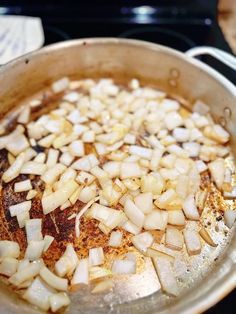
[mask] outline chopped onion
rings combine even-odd
[[[41,309],[45,311],[48,311],[50,307],[50,303],[49,300],[50,296],[54,295],[55,291],[55,290],[48,286],[41,278],[37,277],[26,291],[23,296],[23,298],[27,300],[30,303],[37,306]]]
[[[173,263],[175,259],[174,256],[171,255],[156,248],[152,247],[146,249],[148,250],[145,252],[146,257],[147,256],[153,258],[164,258],[168,259],[171,263]]]
[[[159,209],[155,210],[154,210],[150,213],[146,215],[144,223],[144,229],[149,230],[165,230],[167,225],[168,217],[168,212],[161,210],[157,210]]]
[[[0,258],[8,257],[17,258],[20,254],[20,248],[18,243],[13,241],[3,240],[1,240],[0,243]]]
[[[145,192],[147,193],[142,193],[138,195],[134,198],[134,202],[137,207],[145,214],[147,214],[151,212],[153,208],[153,196],[151,192]]]
[[[32,208],[31,207],[32,202],[30,201],[26,201],[13,205],[10,206],[9,209],[11,217],[13,217],[23,212],[28,211]]]
[[[44,241],[44,245],[43,252],[46,252],[47,251],[54,240],[54,237],[49,235],[45,235],[43,241]]]
[[[190,130],[189,130],[185,128],[175,128],[173,131],[173,135],[177,142],[187,142],[189,140],[190,134]]]
[[[41,180],[45,182],[47,184],[52,185],[58,178],[66,169],[66,166],[62,165],[63,164],[58,163],[46,171],[44,173],[41,177]]]
[[[196,160],[198,161],[195,161],[196,166],[199,173],[201,173],[207,170],[208,168],[206,164],[201,160]]]
[[[43,146],[41,147],[49,148],[53,143],[56,137],[56,135],[55,134],[51,134],[49,135],[48,135],[38,141],[38,145]]]
[[[76,178],[76,181],[81,184],[85,185],[89,185],[95,180],[95,176],[93,176],[93,175],[89,173],[84,171],[80,171],[80,172]]]
[[[183,143],[183,146],[184,150],[188,152],[189,157],[198,157],[200,152],[200,144],[195,142],[187,142]]]
[[[50,305],[52,312],[55,312],[63,307],[68,306],[70,304],[70,300],[67,294],[62,292],[59,293],[50,295],[49,298]]]
[[[18,264],[18,260],[12,257],[6,257],[1,261],[0,268],[0,274],[4,275],[8,277],[12,276],[17,270]]]
[[[31,181],[29,180],[23,180],[25,181],[16,182],[14,185],[14,192],[21,192],[28,191],[32,189]]]
[[[196,101],[193,106],[193,111],[199,113],[199,114],[204,116],[205,115],[209,113],[210,109],[208,105],[207,105],[203,102],[199,100],[196,100]]]
[[[80,193],[78,198],[80,198],[78,199],[84,203],[87,203],[96,197],[97,193],[96,188],[96,186],[90,186],[92,185],[88,186],[87,186],[82,189]]]
[[[171,169],[173,168],[176,160],[176,156],[172,154],[168,154],[161,158],[160,163],[161,166],[164,167]]]
[[[148,247],[150,247],[153,243],[154,239],[150,232],[144,232],[142,233],[141,233],[132,237],[131,240],[133,244],[140,252],[145,253]]]
[[[117,161],[110,161],[106,163],[103,166],[103,168],[109,176],[111,178],[119,177],[120,173],[121,163]]]
[[[140,146],[135,145],[131,145],[129,148],[129,152],[130,154],[140,156],[138,157],[144,158],[150,160],[151,160],[153,151],[152,149],[147,148]]]
[[[150,192],[154,195],[159,195],[162,191],[164,188],[164,181],[160,174],[156,173],[155,174],[150,174],[142,176],[141,179],[141,190],[143,193],[146,192]]]
[[[112,265],[112,273],[117,274],[135,274],[136,272],[136,263],[134,261],[128,260],[114,260],[113,264]]]
[[[167,190],[159,196],[157,200],[155,201],[155,205],[160,208],[163,209],[165,209],[167,205],[171,202],[176,199],[177,196],[175,190],[171,189],[169,189]]]
[[[201,244],[198,232],[194,230],[183,230],[184,238],[187,249],[189,255],[195,255],[200,254],[201,250]]]
[[[199,220],[200,216],[196,206],[194,196],[192,195],[190,195],[184,200],[183,205],[183,210],[186,217],[191,220]]]
[[[73,180],[69,180],[65,185],[53,193],[49,194],[51,195],[43,196],[42,199],[42,203],[43,211],[45,215],[51,212],[65,203],[75,191],[77,188],[78,190],[78,184]]]
[[[169,211],[168,212],[168,224],[180,226],[185,225],[185,217],[182,210],[171,210]]]
[[[104,263],[104,257],[103,248],[101,247],[97,247],[99,248],[95,248],[89,249],[89,265],[92,266],[98,266]]]
[[[209,169],[213,180],[216,184],[219,189],[221,189],[224,182],[225,170],[226,169],[225,166],[224,160],[219,158],[220,159],[217,159],[208,164],[208,167]]]
[[[177,127],[181,126],[182,124],[183,126],[183,120],[181,116],[175,111],[168,113],[165,115],[164,121],[167,128],[167,129],[171,131]]]
[[[43,153],[40,153],[35,157],[33,161],[40,163],[44,163],[46,159],[46,154],[42,152]]]
[[[132,222],[136,225],[136,226],[141,227],[143,226],[145,217],[142,211],[135,205],[133,201],[128,198],[129,199],[126,199],[124,206],[124,211],[127,216],[130,220]]]
[[[212,239],[210,235],[207,230],[203,227],[202,227],[199,232],[200,235],[205,241],[207,243],[211,246],[214,247],[218,246],[217,245]]]
[[[58,290],[65,291],[67,290],[68,286],[68,280],[63,278],[61,278],[52,273],[47,267],[43,267],[42,269],[41,267],[40,274],[41,278],[51,287]]]
[[[16,135],[11,137],[10,141],[8,142],[7,142],[5,146],[8,151],[15,156],[19,155],[20,153],[24,151],[29,147],[29,143],[25,135],[23,134],[18,134]]]
[[[68,166],[73,162],[74,158],[74,156],[73,156],[68,152],[64,152],[60,157],[59,159],[60,163],[66,166]]]
[[[73,277],[71,281],[71,285],[84,284],[88,285],[89,281],[89,263],[87,258],[80,260],[76,269],[74,273]]]
[[[225,210],[224,214],[225,224],[226,224],[228,228],[232,228],[233,225],[236,219],[236,211],[234,210],[226,209],[228,210]]]
[[[46,164],[48,168],[50,168],[56,165],[58,160],[59,155],[59,151],[54,149],[50,148],[48,152],[47,160]]]
[[[32,261],[36,260],[40,258],[43,252],[44,247],[45,243],[43,240],[39,240],[41,241],[30,241],[28,244],[25,254],[25,258],[31,261]]]
[[[17,177],[20,173],[20,171],[23,165],[24,165],[25,159],[25,153],[23,152],[17,156],[15,160],[9,168],[4,172],[2,176],[2,180],[6,183],[7,183],[11,181]]]
[[[125,221],[121,226],[123,229],[135,235],[140,233],[142,228],[140,227],[139,227],[130,221],[128,220],[129,221]]]
[[[102,281],[97,284],[96,285],[91,292],[94,294],[97,293],[102,293],[107,292],[112,289],[114,284],[112,280],[111,279],[107,279]]]
[[[80,140],[76,140],[72,142],[69,146],[69,152],[72,156],[77,157],[81,157],[85,155],[84,146],[83,142]]]
[[[182,233],[178,229],[171,227],[167,227],[165,237],[165,241],[166,247],[167,247],[174,250],[181,250],[183,246],[183,237]]]
[[[159,278],[163,291],[170,295],[177,296],[179,292],[177,282],[172,269],[171,263],[168,259],[163,257],[158,257],[160,258],[153,258],[153,262]]]
[[[121,246],[122,238],[122,233],[119,231],[114,231],[112,232],[111,233],[110,238],[108,244],[108,245],[113,247],[117,247]]]
[[[141,176],[141,170],[138,164],[137,163],[127,162],[122,162],[121,164],[120,177],[121,179],[132,178],[137,178]]]
[[[20,113],[17,119],[17,122],[23,124],[25,124],[29,122],[30,116],[30,108],[31,107],[28,106],[24,107],[22,111]]]
[[[51,86],[53,92],[55,93],[59,93],[63,91],[69,87],[69,79],[67,77],[63,77],[65,78],[62,78],[54,82],[53,83]]]
[[[30,219],[29,211],[22,211],[24,212],[20,212],[16,215],[17,221],[18,223],[20,228],[21,228],[25,227],[26,221]]]
[[[26,200],[30,200],[34,198],[38,193],[36,190],[33,189],[29,191],[26,196]]]
[[[177,180],[176,191],[178,195],[179,196],[183,199],[184,199],[188,196],[189,188],[189,177],[186,175],[183,175],[179,176]]]
[[[31,241],[38,241],[43,240],[42,231],[42,219],[31,219],[27,221],[26,220],[25,227],[27,239],[28,244]]]
[[[37,275],[39,274],[41,266],[40,263],[33,263],[35,262],[31,263],[26,267],[23,267],[25,268],[19,270],[9,278],[9,282],[14,285],[17,286],[18,286],[24,282],[31,279]]]
[[[33,161],[27,161],[22,167],[20,171],[21,174],[25,174],[42,175],[46,170],[47,166],[44,164]]]

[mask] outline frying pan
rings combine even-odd
[[[9,120],[12,116],[11,112],[22,105],[34,95],[45,88],[52,82],[64,76],[68,76],[72,78],[88,78],[111,77],[117,80],[125,82],[134,77],[140,79],[141,83],[155,86],[181,101],[186,106],[191,110],[191,105],[196,99],[200,99],[210,106],[212,114],[216,121],[224,125],[231,134],[231,146],[233,154],[236,154],[236,87],[212,68],[193,58],[193,56],[205,53],[212,55],[235,69],[236,65],[235,58],[222,52],[209,47],[194,48],[186,54],[177,51],[163,46],[141,41],[126,39],[104,38],[94,38],[69,41],[52,45],[12,61],[0,69],[0,114]],[[215,219],[211,216],[213,240],[219,244],[215,249],[205,246],[200,255],[189,258],[187,262],[190,271],[183,272],[183,264],[176,265],[177,272],[181,279],[182,287],[180,296],[174,299],[161,294],[159,284],[151,267],[147,266],[144,274],[127,281],[125,287],[121,282],[117,282],[115,293],[104,296],[91,296],[86,289],[72,295],[72,305],[65,312],[72,313],[133,313],[200,313],[215,304],[232,290],[236,285],[236,237],[233,227],[230,231],[225,229],[223,222],[219,222],[220,232],[215,232]],[[0,287],[0,313],[38,313],[41,312],[20,299],[9,287],[1,282]],[[2,220],[2,225],[8,229],[7,224]],[[231,200],[230,206],[235,206]]]

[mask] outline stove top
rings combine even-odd
[[[78,38],[93,37],[114,37],[131,38],[145,40],[165,45],[184,52],[193,47],[203,45],[213,46],[232,53],[231,49],[225,40],[221,30],[217,22],[217,0],[164,0],[152,1],[148,0],[144,1],[138,0],[118,0],[114,1],[106,0],[88,0],[84,1],[62,0],[43,0],[33,3],[33,0],[24,0],[20,1],[12,0],[1,0],[0,7],[0,14],[16,14],[41,17],[45,35],[45,45],[60,41]],[[217,305],[208,311],[207,314],[220,313],[225,313],[229,314],[233,313],[236,293],[234,292]],[[236,84],[236,77],[235,72],[211,57],[202,57],[202,60],[216,69]]]

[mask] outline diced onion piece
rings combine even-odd
[[[89,155],[87,155],[74,162],[71,167],[74,169],[79,170],[90,171],[91,169],[99,164],[99,162],[95,155],[91,154]]]
[[[182,233],[178,229],[171,227],[167,227],[165,237],[165,243],[166,247],[167,247],[174,250],[181,250],[183,246],[183,242],[184,242]]]
[[[176,279],[173,272],[172,268],[171,263],[168,259],[163,257],[158,257],[160,258],[153,258],[153,262],[158,275],[158,277],[160,280],[161,286],[164,292],[171,295],[176,296],[178,295],[179,291]]]
[[[137,163],[127,162],[122,162],[121,164],[120,177],[121,179],[132,178],[137,178],[141,176],[141,170],[138,164]]]
[[[102,281],[97,284],[96,285],[91,292],[91,293],[95,294],[96,293],[100,293],[107,292],[113,288],[114,283],[112,279],[107,279]]]
[[[117,161],[110,161],[106,163],[103,166],[103,168],[109,176],[109,178],[119,177],[120,173],[121,163]]]
[[[128,134],[125,135],[124,139],[124,143],[132,145],[133,144],[135,144],[136,140],[136,136],[133,134],[128,133]]]
[[[142,228],[140,227],[139,227],[130,221],[128,220],[129,221],[125,221],[121,226],[123,229],[135,235],[140,233]]]
[[[26,220],[25,228],[27,237],[27,241],[28,243],[31,241],[38,241],[43,240],[42,231],[42,219],[31,219],[27,221]]]
[[[80,260],[76,269],[74,273],[73,277],[71,281],[71,285],[81,284],[85,284],[88,285],[89,281],[89,263],[87,258]]]
[[[41,266],[41,265],[42,264],[33,262],[28,265],[29,266],[22,268],[24,269],[19,270],[9,278],[9,282],[14,285],[17,286],[28,280],[32,279],[34,277],[39,274]]]
[[[208,167],[209,169],[213,180],[216,184],[219,189],[221,189],[224,182],[225,170],[225,164],[224,160],[219,158],[220,159],[217,159],[208,164]]]
[[[17,271],[18,264],[18,260],[12,257],[6,257],[1,261],[0,268],[0,274],[10,277],[11,276]]]
[[[50,168],[56,165],[58,160],[59,154],[59,150],[57,150],[50,148],[48,152],[47,160],[46,164],[48,168]]]
[[[184,199],[188,196],[189,190],[189,176],[185,175],[180,175],[177,180],[176,191],[178,195],[179,196],[183,199]]]
[[[49,298],[50,305],[52,312],[55,312],[63,307],[68,306],[70,304],[70,300],[67,294],[62,292],[59,293],[50,295]]]
[[[68,152],[64,152],[60,157],[59,159],[60,163],[66,165],[64,166],[69,166],[73,161],[74,160],[74,156],[73,156]]]
[[[171,169],[173,168],[176,160],[176,156],[173,154],[168,154],[161,158],[160,163],[161,166],[164,167]]]
[[[188,152],[189,157],[198,157],[198,156],[200,152],[200,144],[195,142],[186,142],[182,144],[184,145],[183,146],[184,150]]]
[[[65,251],[61,258],[56,262],[55,266],[55,270],[57,274],[61,277],[62,277],[69,273],[73,273],[78,263],[78,258],[76,253],[74,249],[72,244],[67,244],[66,250]]]
[[[97,153],[99,156],[102,155],[106,155],[108,153],[107,146],[101,143],[95,143],[94,145]]]
[[[134,261],[128,260],[114,260],[113,264],[112,265],[112,273],[117,274],[135,274],[136,272],[136,263]]]
[[[46,154],[42,152],[40,153],[35,157],[33,161],[40,163],[44,163],[46,159]]]
[[[167,225],[168,217],[168,212],[161,210],[155,209],[157,210],[154,210],[150,213],[146,215],[144,223],[144,229],[149,230],[165,230]]]
[[[25,226],[26,221],[30,219],[29,211],[22,211],[24,212],[20,212],[16,215],[17,221],[18,223],[20,228],[26,227]]]
[[[152,149],[147,148],[140,146],[135,145],[131,145],[129,148],[129,153],[132,155],[136,155],[142,158],[144,158],[150,160],[151,160],[153,151]]]
[[[137,207],[145,214],[147,214],[151,212],[153,208],[153,196],[151,192],[145,192],[147,193],[142,193],[138,195],[134,198],[134,202]]]
[[[47,251],[54,240],[54,237],[49,235],[45,235],[44,238],[44,245],[43,252],[46,252]]]
[[[182,124],[183,126],[183,120],[182,118],[177,112],[173,111],[174,112],[167,113],[164,119],[165,124],[167,128],[167,129],[171,131],[177,127],[181,126]]]
[[[16,135],[11,137],[11,139],[7,142],[5,146],[8,151],[15,156],[17,156],[18,155],[29,147],[29,143],[25,135],[23,134],[18,134]]]
[[[236,210],[231,210],[229,209],[225,211],[224,214],[225,224],[226,224],[228,228],[232,228],[233,225],[236,219]]]
[[[163,149],[157,149],[157,148],[153,150],[152,157],[150,161],[150,169],[154,171],[156,171],[158,167],[162,156],[164,152]]]
[[[108,235],[111,231],[112,229],[106,226],[104,223],[100,222],[98,225],[98,227],[104,234]]]
[[[234,186],[230,192],[224,191],[224,198],[229,199],[236,199],[236,186]]]
[[[146,192],[150,192],[154,195],[159,195],[162,191],[164,188],[164,181],[162,177],[157,173],[154,174],[143,175],[141,178],[141,190],[143,193]]]
[[[97,247],[99,248],[95,248],[89,249],[89,265],[92,266],[98,266],[104,263],[104,257],[103,248],[101,247]]]
[[[59,163],[49,169],[41,176],[41,180],[45,182],[47,184],[52,185],[58,178],[66,169],[66,166],[63,165]]]
[[[187,142],[189,140],[190,134],[190,130],[189,130],[185,128],[175,128],[173,131],[173,135],[175,138],[177,142]]]
[[[9,168],[4,172],[2,176],[2,180],[6,183],[10,182],[11,181],[17,177],[20,173],[20,171],[23,165],[24,165],[25,159],[25,154],[24,152],[20,154],[19,154],[15,160]]]
[[[8,257],[17,258],[19,257],[20,253],[20,248],[18,243],[13,241],[3,240],[1,240],[0,243],[0,258]]]
[[[65,78],[62,78],[54,82],[53,83],[51,86],[53,92],[55,93],[59,93],[63,91],[69,87],[69,79],[67,77],[63,77]]]
[[[48,311],[50,307],[50,303],[49,300],[50,296],[54,295],[55,291],[55,290],[50,287],[39,277],[37,277],[26,291],[23,296],[23,298],[27,300],[30,303],[37,306],[41,309],[45,311]]]
[[[145,252],[146,257],[147,256],[153,258],[164,258],[168,259],[171,263],[173,263],[175,259],[175,257],[160,250],[156,248],[152,247],[146,249],[148,250]]]
[[[198,232],[194,230],[183,230],[184,238],[187,249],[189,255],[195,255],[200,254],[201,250],[201,244]]]
[[[128,199],[126,199],[124,206],[124,211],[127,216],[130,220],[132,222],[136,225],[136,226],[141,227],[143,226],[145,217],[142,211],[136,206],[132,200]]]
[[[42,175],[46,170],[47,166],[44,164],[32,161],[27,161],[22,167],[20,171],[21,174],[25,174]]]
[[[16,182],[14,185],[14,192],[20,192],[27,191],[31,189],[32,189],[31,181],[29,180],[23,180],[25,181]]]
[[[81,157],[85,155],[84,146],[83,142],[80,140],[76,140],[72,142],[69,146],[69,153],[73,156],[77,157]]]
[[[94,131],[90,130],[89,130],[85,132],[84,132],[82,136],[82,141],[85,143],[93,143],[95,140],[95,135]]]
[[[193,195],[190,195],[184,200],[183,205],[183,210],[186,217],[191,220],[199,220],[200,216],[196,206],[195,200]]]
[[[29,201],[26,201],[13,205],[10,206],[9,209],[11,217],[13,217],[23,212],[28,211],[31,209],[31,203],[33,202]]]
[[[229,137],[230,137],[229,133],[220,125],[218,124],[216,124],[212,126],[206,126],[206,128],[204,130],[204,135],[215,141],[216,141],[221,144],[223,144],[229,141]]]
[[[80,172],[76,178],[76,181],[81,184],[85,185],[89,185],[95,180],[95,176],[93,176],[93,175],[89,173],[84,171],[80,171]]]
[[[111,233],[110,238],[108,244],[108,245],[113,247],[117,247],[121,246],[122,238],[122,233],[119,231],[114,231],[112,232]]]
[[[198,161],[195,161],[196,166],[199,173],[201,173],[207,170],[208,168],[206,164],[201,160],[196,160]]]
[[[158,198],[155,202],[155,205],[160,208],[162,209],[166,209],[166,206],[170,203],[176,199],[177,195],[175,191],[176,190],[170,189],[167,190],[163,193]]]
[[[131,240],[133,244],[140,252],[145,253],[148,247],[150,247],[153,243],[154,239],[150,232],[144,232],[142,233],[141,233],[132,237]]]
[[[43,240],[39,240],[41,241],[30,241],[28,244],[25,254],[25,258],[30,259],[28,260],[32,261],[36,260],[40,258],[43,252],[44,246],[45,244]]]
[[[19,261],[17,271],[21,271],[22,269],[27,268],[30,264],[29,260],[25,259]]]
[[[210,235],[207,230],[203,227],[202,227],[199,232],[200,235],[205,241],[207,243],[211,246],[214,247],[218,246],[217,245],[212,239]]]
[[[180,226],[185,225],[185,217],[182,210],[171,210],[169,211],[168,212],[168,224]]]
[[[49,148],[53,143],[56,137],[56,134],[50,134],[46,136],[45,137],[38,141],[38,145],[43,146],[41,147]]]
[[[204,115],[203,116],[208,114],[210,110],[209,106],[207,105],[203,102],[199,100],[196,100],[196,101],[193,106],[193,111],[199,113],[200,115]]]
[[[77,188],[78,190],[78,184],[73,180],[69,180],[69,181],[65,183],[65,185],[53,193],[49,194],[51,195],[43,196],[42,199],[42,203],[43,211],[45,215],[51,212],[65,203],[75,191]]]
[[[88,203],[91,200],[95,198],[97,194],[96,187],[97,186],[87,186],[83,188],[80,193],[78,199],[84,203]]]
[[[21,112],[20,113],[17,119],[17,121],[18,123],[25,124],[29,122],[30,116],[30,108],[29,106],[25,106]]]
[[[66,291],[68,287],[68,280],[63,278],[61,278],[57,276],[53,273],[46,267],[42,267],[44,268],[41,268],[40,273],[41,278],[50,286],[53,288],[58,289],[56,290]]]
[[[38,193],[36,190],[33,189],[29,191],[26,196],[26,200],[30,200],[34,198]]]

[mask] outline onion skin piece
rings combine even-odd
[[[216,242],[215,244],[208,232],[204,227],[202,227],[199,232],[200,236],[204,239],[206,243],[213,247],[217,247],[217,246]]]

